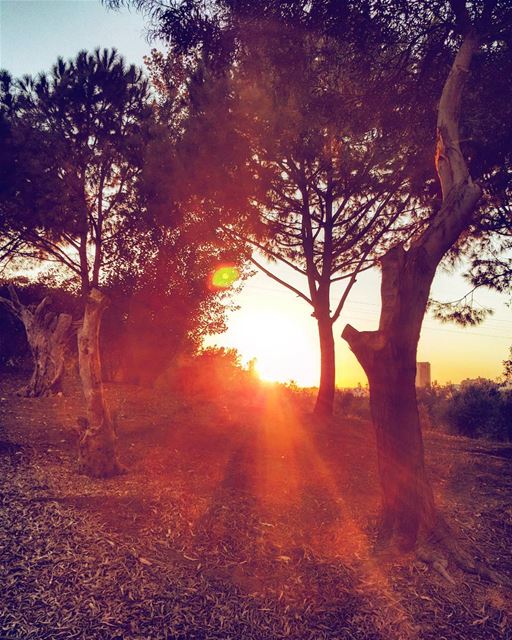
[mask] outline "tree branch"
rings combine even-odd
[[[313,306],[312,300],[309,298],[302,292],[284,280],[280,278],[275,274],[266,268],[253,257],[251,257],[250,260],[256,267],[268,276],[273,279],[280,284],[284,286],[293,292],[299,297],[305,301],[309,304]]]

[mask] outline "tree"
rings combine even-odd
[[[113,303],[107,313],[102,337],[106,354],[111,356],[111,373],[115,380],[151,386],[176,357],[182,353],[197,351],[205,335],[225,331],[225,314],[230,305],[231,292],[237,288],[236,284],[226,290],[212,285],[212,276],[221,265],[229,264],[240,280],[244,279],[243,257],[239,253],[227,250],[213,241],[209,232],[197,234],[197,222],[187,215],[174,227],[153,224],[144,234],[141,229],[134,237],[138,251],[132,251],[133,259],[126,262],[124,270],[117,273],[108,283],[108,291]]]
[[[81,292],[84,304],[84,318],[78,333],[80,374],[84,391],[88,417],[82,421],[79,462],[82,471],[93,476],[110,476],[122,470],[116,454],[114,426],[103,396],[98,342],[101,317],[109,301],[100,288],[108,272],[122,261],[118,232],[120,220],[137,207],[137,187],[141,172],[148,123],[151,119],[148,88],[140,70],[125,64],[115,51],[97,51],[92,54],[81,52],[75,60],[67,62],[60,59],[49,74],[35,78],[26,77],[14,84],[5,73],[3,77],[2,109],[7,155],[12,169],[10,178],[0,184],[0,210],[5,238],[17,246],[17,256],[27,259],[51,261],[66,269]]]
[[[49,396],[62,391],[62,377],[70,336],[72,316],[66,313],[59,314],[46,310],[51,303],[51,299],[48,295],[38,304],[34,306],[26,306],[21,303],[14,287],[10,284],[9,291],[10,298],[0,297],[0,304],[10,311],[23,325],[33,358],[34,366],[31,378],[27,385],[18,391],[18,395],[33,397]]]
[[[493,47],[480,51],[473,68],[474,82],[468,87],[465,111],[462,115],[462,134],[467,158],[472,174],[477,176],[486,196],[486,206],[481,215],[474,219],[460,240],[449,252],[445,264],[452,267],[462,261],[466,268],[465,277],[470,290],[459,299],[450,301],[430,301],[430,310],[436,318],[444,322],[453,322],[462,326],[470,326],[479,324],[494,311],[477,304],[478,290],[484,287],[508,296],[512,294],[512,134],[512,58],[507,47]],[[494,72],[495,68],[501,69],[499,75]]]
[[[322,415],[332,414],[335,384],[335,354],[333,329],[359,273],[373,266],[391,238],[409,234],[415,222],[415,198],[411,197],[410,182],[424,173],[424,167],[412,150],[416,141],[397,139],[391,122],[396,116],[390,103],[384,107],[380,87],[382,80],[373,69],[364,67],[357,58],[357,45],[351,40],[342,43],[328,36],[279,23],[279,27],[257,12],[257,19],[248,26],[241,18],[236,33],[242,43],[235,65],[219,73],[212,61],[200,59],[188,85],[189,109],[184,138],[196,156],[186,164],[194,195],[204,194],[202,205],[208,207],[216,197],[222,199],[215,204],[223,210],[235,200],[250,213],[233,222],[222,216],[221,225],[228,236],[248,244],[255,250],[250,259],[255,266],[308,303],[317,322],[321,357],[321,376],[315,412]],[[164,73],[173,72],[158,54],[153,67]],[[378,58],[377,38],[368,38],[367,45]],[[277,271],[261,262],[260,255],[282,268]],[[211,165],[224,168],[223,176],[212,175]],[[247,190],[247,203],[239,197],[241,183]],[[342,293],[334,292],[334,285],[345,283]],[[214,191],[211,184],[219,180],[223,188]],[[415,156],[415,176],[410,159]],[[177,56],[172,49],[167,60]]]
[[[373,420],[376,428],[380,476],[383,493],[383,514],[379,543],[386,545],[395,540],[403,548],[410,549],[416,544],[422,549],[426,544],[440,542],[452,546],[443,521],[435,507],[432,491],[425,472],[423,448],[415,390],[416,350],[431,283],[438,264],[471,222],[477,211],[483,189],[471,176],[466,158],[461,148],[460,123],[463,93],[472,60],[480,48],[494,41],[499,48],[507,47],[498,28],[492,31],[490,24],[510,25],[510,8],[499,3],[490,3],[470,14],[464,3],[452,2],[442,8],[456,21],[451,37],[458,47],[440,97],[437,120],[436,168],[442,191],[442,204],[433,216],[429,226],[405,246],[401,243],[391,249],[382,260],[381,309],[379,330],[360,332],[347,324],[343,334],[368,376]],[[464,558],[466,568],[476,568],[468,558]]]
[[[509,355],[508,359],[504,360],[503,363],[503,375],[505,379],[505,381],[509,383],[509,385],[512,381],[512,346],[509,351]]]
[[[387,80],[394,77],[397,84],[395,134],[399,136],[413,134],[414,125],[427,146],[429,138],[424,129],[431,126],[431,137],[437,128],[435,165],[441,188],[441,196],[424,195],[423,204],[428,209],[427,223],[416,228],[410,238],[398,241],[382,258],[381,311],[378,331],[359,332],[348,324],[343,334],[369,377],[372,414],[376,431],[383,504],[378,546],[397,542],[400,548],[409,549],[416,545],[423,557],[433,559],[425,550],[428,542],[454,547],[445,523],[435,507],[431,486],[426,475],[415,387],[416,350],[430,289],[438,264],[469,226],[478,210],[483,188],[470,176],[467,150],[460,136],[461,115],[467,108],[462,99],[470,64],[478,50],[486,51],[492,68],[498,54],[510,55],[511,9],[509,3],[499,1],[467,4],[458,0],[410,3],[398,0],[353,3],[307,2],[213,2],[202,12],[203,3],[192,0],[164,7],[153,0],[134,0],[133,4],[146,10],[159,34],[171,40],[177,48],[202,47],[206,53],[214,51],[218,60],[230,60],[242,45],[230,8],[236,6],[248,23],[258,12],[273,20],[278,15],[307,29],[321,25],[320,32],[337,33],[340,38],[352,36],[362,45],[369,27],[375,23],[384,25],[382,33],[391,38],[393,45],[382,74],[382,87],[388,90]],[[484,112],[483,103],[473,122],[465,118],[465,123],[474,131]],[[469,558],[464,558],[466,568],[476,568]],[[411,180],[411,189],[417,193],[418,184]],[[388,42],[381,41],[381,49],[388,50]],[[500,111],[493,111],[493,117],[500,118]],[[350,20],[354,10],[359,20]],[[413,94],[412,103],[403,95]],[[462,561],[462,553],[455,556]]]

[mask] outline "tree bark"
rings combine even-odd
[[[34,368],[29,382],[17,392],[18,396],[37,397],[52,396],[62,390],[62,377],[68,348],[72,318],[70,314],[58,314],[46,310],[51,301],[49,297],[45,297],[36,307],[22,305],[14,288],[11,284],[9,288],[10,299],[0,297],[0,303],[10,310],[22,323],[25,329],[27,339],[33,358]]]
[[[81,432],[79,440],[79,471],[89,476],[99,478],[112,476],[122,472],[123,468],[118,460],[116,448],[117,437],[114,424],[105,400],[101,376],[101,369],[99,345],[99,335],[102,316],[109,303],[108,298],[97,289],[92,289],[86,300],[83,322],[78,334],[79,369],[85,400],[88,419],[80,418],[78,422]]]
[[[434,531],[437,521],[432,491],[425,471],[423,443],[415,387],[417,346],[429,292],[435,269],[423,252],[411,249],[408,253],[401,247],[397,247],[386,255],[382,262],[382,309],[379,330],[374,332],[358,332],[348,324],[342,335],[346,339],[365,371],[369,380],[371,410],[376,436],[379,472],[382,494],[382,509],[377,548],[382,548],[394,541],[401,550],[413,548],[420,533]]]
[[[322,417],[332,416],[335,390],[335,350],[332,321],[328,315],[326,316],[319,316],[317,319],[319,336],[321,363],[321,372],[319,389],[314,410],[315,415]]]
[[[417,345],[432,283],[439,262],[470,222],[481,196],[481,188],[472,181],[459,145],[458,126],[461,96],[472,55],[479,46],[474,31],[465,36],[444,86],[438,109],[436,166],[443,194],[442,205],[425,231],[413,241],[407,250],[401,245],[395,247],[382,258],[381,309],[378,331],[360,332],[347,324],[342,334],[367,374],[369,382],[371,410],[376,434],[380,479],[382,490],[382,515],[377,547],[393,542],[405,550],[435,537],[442,521],[437,515],[431,487],[425,472],[423,445],[416,398],[415,383]]]

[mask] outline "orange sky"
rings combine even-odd
[[[258,274],[247,282],[243,291],[236,301],[242,308],[230,315],[228,331],[222,335],[210,337],[206,343],[238,348],[245,361],[256,356],[258,369],[264,378],[282,381],[294,380],[302,386],[317,385],[319,377],[319,354],[315,320],[311,316],[311,308],[292,293],[263,274]],[[456,383],[465,378],[484,377],[495,378],[502,373],[502,362],[508,355],[509,348],[512,344],[512,311],[505,306],[505,297],[482,290],[474,296],[480,304],[494,308],[496,313],[479,327],[463,328],[438,322],[430,316],[426,316],[419,346],[418,359],[431,362],[433,380],[443,383],[450,381]],[[362,330],[375,329],[378,323],[379,299],[379,272],[363,273],[354,288],[340,319],[334,327],[337,353],[337,386],[349,387],[367,383],[364,373],[340,335],[347,321]],[[469,288],[460,276],[441,273],[436,278],[433,288],[434,296],[441,300],[457,299]]]

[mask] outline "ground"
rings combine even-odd
[[[329,425],[318,425],[304,409],[270,387],[245,396],[230,397],[229,388],[218,399],[180,398],[172,393],[118,385],[107,385],[108,401],[118,414],[120,455],[129,472],[110,480],[92,480],[77,474],[74,423],[83,410],[79,387],[70,385],[64,397],[37,399],[18,398],[13,393],[22,380],[4,375],[0,387],[0,638],[24,639],[269,639],[481,639],[512,638],[512,592],[450,567],[455,586],[412,557],[375,560],[371,553],[379,502],[375,449],[370,425],[359,419],[335,418]],[[439,506],[476,556],[512,579],[512,447],[432,433],[426,433],[427,463]]]

